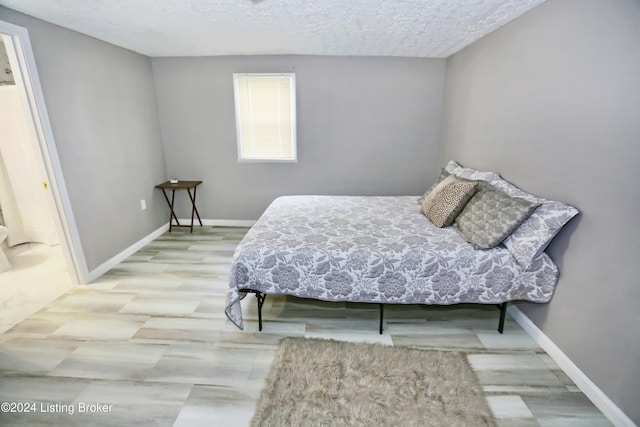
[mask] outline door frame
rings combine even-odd
[[[5,45],[10,40],[11,46],[7,49],[12,67],[17,64],[18,70],[14,74],[16,82],[20,89],[22,100],[27,107],[36,137],[35,145],[41,161],[49,189],[48,193],[49,204],[51,208],[67,266],[73,283],[86,284],[89,276],[87,264],[72,209],[60,162],[51,125],[49,118],[32,48],[27,29],[4,21],[0,20],[0,32],[4,37]]]

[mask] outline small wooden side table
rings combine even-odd
[[[154,187],[161,189],[164,196],[170,208],[170,223],[169,230],[171,233],[172,227],[189,227],[191,234],[193,230],[194,215],[196,215],[201,226],[202,226],[202,222],[196,207],[196,187],[202,183],[202,181],[179,181],[172,184],[170,180],[165,182]],[[191,224],[189,225],[181,225],[174,211],[175,190],[186,190],[192,203]],[[167,195],[166,190],[171,190],[171,200]],[[174,219],[176,224],[172,224]],[[191,192],[193,189],[193,195]]]

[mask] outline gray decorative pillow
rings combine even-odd
[[[418,200],[418,204],[422,204],[424,200],[434,189],[434,188],[446,178],[450,175],[444,168],[442,168],[439,175],[436,180],[425,192]]]
[[[476,181],[459,181],[447,185],[429,199],[425,199],[422,205],[422,213],[437,227],[441,228],[450,225],[462,210],[474,193],[478,184]]]
[[[526,270],[530,268],[534,259],[539,256],[567,222],[579,213],[578,209],[570,205],[560,202],[545,199],[526,192],[499,176],[489,181],[492,186],[511,196],[521,198],[531,202],[540,204],[540,207],[535,210],[530,217],[523,222],[503,243],[519,264]]]
[[[490,249],[496,246],[506,239],[512,232],[526,220],[539,205],[535,203],[519,198],[512,197],[487,185],[483,185],[467,204],[455,220],[458,229],[464,238],[478,248],[485,249]]]

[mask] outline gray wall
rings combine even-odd
[[[167,222],[165,202],[153,187],[166,179],[150,60],[146,57],[25,15],[0,7],[0,19],[28,29],[61,164],[89,270],[93,269]],[[148,210],[141,211],[140,202],[144,198],[147,202]]]
[[[640,286],[637,266],[640,258],[640,167],[640,3],[636,0],[550,0],[525,15],[448,59],[440,164],[451,157],[470,167],[500,171],[505,178],[534,193],[573,204],[582,211],[555,240],[549,249],[552,258],[559,264],[561,275],[554,299],[547,305],[523,304],[519,306],[551,340],[635,422],[640,423]]]
[[[168,175],[181,179],[202,179],[204,183],[198,190],[198,209],[204,219],[257,219],[271,201],[278,196],[290,194],[325,194],[380,195],[421,194],[433,176],[436,167],[445,65],[445,60],[396,58],[294,56],[234,56],[197,58],[152,58]],[[298,163],[237,163],[232,72],[296,72]]]

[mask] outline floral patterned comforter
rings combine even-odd
[[[528,271],[523,270],[502,244],[491,250],[476,250],[462,238],[454,227],[436,228],[421,212],[415,196],[387,197],[315,196],[287,196],[276,199],[239,244],[234,255],[225,312],[228,318],[239,328],[244,329],[240,301],[244,294],[243,289],[252,289],[267,294],[285,294],[328,301],[445,305],[461,303],[495,304],[515,300],[547,302],[552,298],[559,270],[545,253],[536,259]]]

